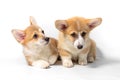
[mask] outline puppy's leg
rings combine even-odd
[[[57,45],[58,43],[56,39],[52,38],[50,38],[50,45],[51,53],[52,53],[49,58],[48,60],[50,64],[54,64],[57,60],[58,56],[58,52]]]
[[[80,53],[79,56],[78,60],[78,64],[83,65],[87,65],[87,57],[88,53]]]
[[[48,68],[50,64],[46,61],[44,60],[37,60],[33,62],[32,65],[32,66],[40,68],[44,68],[44,69]]]
[[[92,43],[91,44],[90,53],[89,51],[87,59],[89,63],[91,63],[95,61],[96,57],[96,46],[95,42],[91,40]]]
[[[42,68],[48,68],[49,67],[49,63],[47,61],[43,60],[36,60],[34,57],[30,56],[25,56],[28,63],[28,65],[35,67]]]
[[[54,64],[57,60],[58,56],[57,54],[55,55],[56,54],[50,56],[48,61],[49,61],[50,64]]]
[[[73,67],[73,64],[71,58],[73,57],[69,54],[70,53],[64,50],[59,50],[62,61],[62,63],[64,67],[69,67],[67,68]]]

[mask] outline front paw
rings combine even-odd
[[[83,65],[87,65],[87,60],[80,60],[79,59],[78,64],[85,66]]]
[[[48,68],[50,64],[46,61],[42,60],[37,60],[39,61],[34,61],[32,64],[32,66],[39,68],[43,68],[44,69]]]
[[[88,62],[91,63],[95,61],[96,60],[92,57],[88,57]]]
[[[63,62],[63,66],[69,68],[73,67],[73,64],[71,60],[64,60]]]

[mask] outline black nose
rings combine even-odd
[[[49,41],[49,37],[47,37],[46,36],[45,41]]]
[[[82,49],[83,47],[83,45],[78,45],[77,47],[78,49]]]

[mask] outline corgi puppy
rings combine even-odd
[[[60,56],[61,57],[63,66],[67,67],[71,67],[73,66],[73,62],[71,61],[78,61],[78,64],[82,65],[86,65],[89,62],[93,62],[95,60],[96,56],[96,47],[95,42],[91,39],[89,38],[89,34],[91,30],[95,28],[97,26],[101,24],[102,20],[101,18],[88,19],[80,17],[75,17],[65,20],[56,20],[55,23],[56,28],[60,31],[59,35],[58,44],[58,49]]]
[[[31,15],[30,18],[30,26],[29,26],[24,30],[13,29],[12,32],[12,33],[15,38],[23,47],[23,52],[26,59],[29,65],[32,66],[43,68],[48,68],[50,65],[55,63],[57,59],[58,55],[57,46],[57,40],[53,38],[46,37],[44,32],[37,24],[35,20]]]

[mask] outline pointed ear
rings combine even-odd
[[[37,25],[37,23],[34,17],[32,16],[30,16],[30,25]]]
[[[21,30],[13,29],[12,32],[13,35],[18,42],[21,43],[23,42],[25,38],[25,34],[24,31]]]
[[[92,19],[88,19],[87,22],[88,26],[90,29],[91,30],[97,26],[101,24],[102,20],[102,18],[96,18]]]
[[[66,30],[68,26],[66,21],[64,20],[56,20],[55,23],[56,28],[61,31],[62,31]]]

